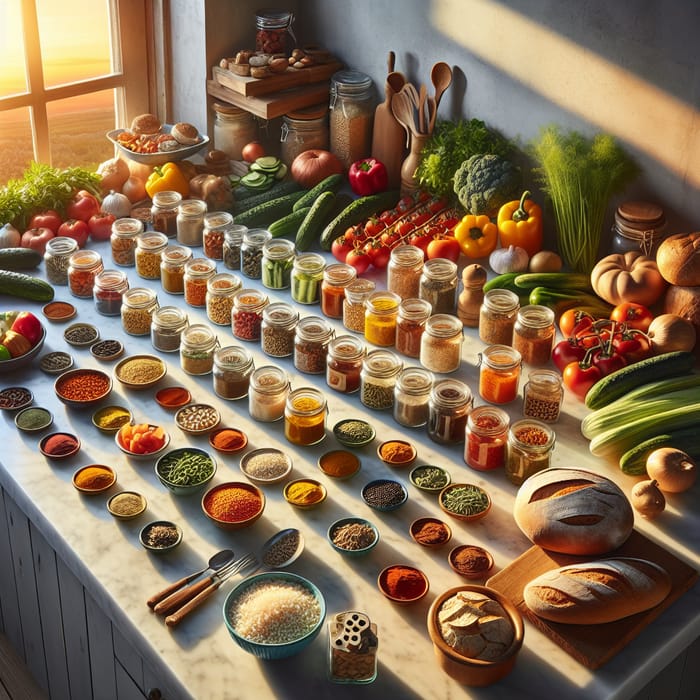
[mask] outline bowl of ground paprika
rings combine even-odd
[[[492,555],[485,549],[477,545],[465,544],[453,548],[448,555],[448,562],[451,568],[457,573],[468,579],[481,579],[486,578],[493,566],[494,562]]]
[[[204,513],[219,527],[226,530],[233,530],[248,527],[258,520],[262,515],[266,501],[264,493],[254,485],[249,483],[232,481],[219,484],[209,489],[204,495],[201,503]]]
[[[381,443],[377,450],[378,457],[385,463],[391,466],[405,467],[411,464],[415,459],[417,455],[416,448],[408,442],[403,440],[392,439]]]
[[[393,602],[402,605],[412,604],[417,602],[425,596],[429,589],[429,582],[427,576],[420,570],[414,567],[405,565],[390,565],[381,571],[377,580],[379,589],[384,596]]]
[[[81,444],[79,438],[73,434],[62,432],[56,432],[45,436],[40,442],[39,447],[40,451],[45,457],[56,460],[68,458],[73,456],[79,451]]]
[[[74,369],[63,373],[55,380],[54,389],[57,396],[65,405],[81,408],[95,405],[107,397],[112,392],[112,381],[109,375],[99,370],[87,369]]]

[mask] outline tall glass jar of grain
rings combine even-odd
[[[450,314],[433,314],[426,322],[425,329],[421,337],[421,344],[419,360],[423,367],[437,373],[448,373],[456,371],[460,366],[462,345],[464,336],[462,323],[457,317]]]
[[[110,241],[112,259],[114,263],[119,266],[134,266],[135,262],[136,238],[145,229],[142,220],[126,217],[115,220],[112,226]]]
[[[328,108],[326,103],[313,107],[288,113],[283,118],[280,134],[281,148],[281,159],[289,168],[297,155],[309,149],[329,150]]]
[[[352,163],[370,154],[375,103],[372,78],[366,74],[355,70],[342,70],[332,74],[330,90],[330,151],[336,155],[347,170]]]
[[[242,149],[247,143],[257,140],[257,127],[254,116],[248,111],[231,105],[215,102],[213,106],[215,115],[214,128],[214,144],[216,149],[223,151],[228,155],[229,159],[238,161],[242,160]]]
[[[263,422],[272,422],[281,419],[284,415],[286,401],[290,386],[289,378],[281,368],[274,366],[263,366],[254,370],[250,378],[249,389],[249,414],[255,420]]]
[[[160,271],[161,283],[165,292],[172,294],[184,294],[184,284],[185,266],[192,257],[192,249],[181,245],[167,245],[161,253]]]
[[[138,336],[147,335],[151,332],[152,315],[158,307],[158,301],[156,292],[148,288],[132,288],[123,293],[120,312],[123,329],[127,334]]]

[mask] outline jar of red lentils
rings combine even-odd
[[[508,345],[489,345],[479,356],[480,373],[479,378],[479,393],[482,399],[494,404],[504,404],[513,401],[517,397],[521,372],[521,359],[518,351]]]
[[[555,432],[543,422],[530,419],[524,419],[514,423],[509,430],[508,437],[505,470],[506,475],[512,483],[519,486],[530,476],[550,466],[552,452],[555,442]]]
[[[155,192],[152,199],[151,216],[153,229],[164,234],[169,238],[174,238],[177,234],[177,223],[178,207],[182,200],[182,195],[175,191],[168,191]]]
[[[419,297],[425,300],[431,304],[433,314],[443,313],[452,315],[455,311],[458,282],[458,269],[457,264],[450,260],[443,258],[435,258],[425,261],[419,284]]]
[[[267,355],[274,357],[287,357],[293,355],[296,328],[299,318],[299,312],[289,304],[282,302],[276,302],[268,305],[262,310],[261,341],[261,350]]]
[[[518,312],[514,327],[512,345],[520,354],[524,363],[531,366],[542,366],[548,363],[550,359],[556,332],[554,320],[555,316],[553,310],[543,305],[528,305],[521,308]]]
[[[190,259],[185,265],[184,278],[184,299],[187,304],[194,307],[204,307],[206,304],[206,297],[208,281],[216,274],[216,262],[209,259],[199,257]]]
[[[208,279],[207,283],[206,300],[206,308],[207,316],[210,321],[218,325],[229,325],[231,321],[231,315],[233,307],[233,298],[235,294],[242,286],[241,280],[235,275],[228,273],[220,273],[214,275]]]
[[[420,362],[423,367],[437,373],[450,373],[456,371],[461,366],[461,353],[464,336],[462,323],[457,317],[450,314],[433,314],[427,319],[425,329],[421,337]]]
[[[202,238],[203,252],[206,257],[216,260],[223,260],[224,257],[223,252],[226,232],[233,226],[233,217],[229,212],[221,211],[209,212],[204,215],[203,230]]]
[[[395,346],[398,352],[406,356],[416,358],[420,356],[421,339],[428,319],[432,312],[432,306],[427,300],[415,298],[403,299],[399,306],[396,329]]]
[[[111,253],[114,264],[121,266],[134,266],[135,262],[136,237],[144,231],[144,225],[142,221],[134,218],[125,217],[115,220],[112,226],[110,240]]]
[[[543,421],[548,423],[552,423],[558,420],[563,397],[562,377],[558,372],[546,369],[537,369],[530,372],[523,393],[523,416]]]
[[[185,266],[192,257],[193,254],[191,249],[185,246],[179,245],[167,245],[161,253],[160,273],[161,279],[161,284],[165,292],[172,294],[184,294],[184,282]]]
[[[434,383],[429,399],[428,436],[435,442],[445,444],[464,442],[468,416],[472,409],[473,403],[473,398],[471,390],[465,383],[455,379],[444,379]]]
[[[309,316],[300,320],[296,326],[294,346],[294,366],[301,372],[312,374],[322,374],[326,372],[326,362],[329,345],[334,335],[334,329],[324,318]]]
[[[401,301],[401,297],[392,291],[376,291],[369,295],[365,302],[365,339],[372,344],[379,346],[394,346],[395,342],[399,305]]]
[[[416,367],[409,367],[402,370],[398,376],[394,391],[393,417],[400,424],[407,427],[420,427],[427,423],[429,415],[429,400],[434,380],[434,376],[430,371]]]
[[[128,290],[129,286],[128,278],[124,272],[120,270],[104,270],[95,276],[93,288],[93,295],[96,309],[98,313],[108,316],[116,316],[120,314],[122,299],[122,295]]]
[[[504,467],[510,420],[508,414],[502,409],[490,406],[479,406],[471,411],[468,417],[465,432],[465,439],[464,460],[467,465],[476,470],[485,471]]]
[[[420,298],[420,281],[424,265],[425,254],[419,247],[411,245],[400,245],[392,249],[387,267],[386,285],[388,290],[398,295],[401,299],[414,298]]]
[[[375,291],[376,283],[372,280],[357,278],[346,287],[343,302],[343,325],[349,330],[364,334],[365,328],[365,303],[370,294]]]
[[[249,390],[249,414],[255,420],[263,422],[275,422],[284,416],[286,400],[290,389],[290,384],[288,376],[281,368],[272,365],[256,368],[250,377]]]
[[[262,291],[251,288],[245,288],[237,291],[234,296],[231,317],[232,334],[238,339],[250,341],[260,341],[263,311],[269,302],[268,296]]]
[[[319,390],[309,387],[303,387],[293,390],[288,394],[285,405],[285,437],[291,443],[299,445],[314,445],[325,438],[325,422],[327,411],[327,403],[325,397]]]
[[[161,273],[160,267],[162,251],[168,246],[168,239],[165,234],[157,231],[148,231],[138,235],[136,244],[135,259],[136,271],[139,276],[145,279],[160,279]]]
[[[519,305],[519,297],[512,291],[505,289],[494,289],[486,292],[480,310],[478,330],[480,339],[486,344],[511,345],[513,337],[513,330]]]
[[[352,393],[359,390],[362,364],[365,353],[365,347],[361,340],[355,336],[347,335],[342,335],[333,339],[328,346],[326,369],[326,382],[329,387],[341,393]]]
[[[92,298],[95,278],[104,268],[102,259],[100,254],[94,250],[85,249],[81,249],[72,253],[69,259],[68,273],[67,273],[70,292],[75,296],[81,298]]]
[[[343,314],[343,301],[345,297],[345,291],[348,285],[356,279],[357,275],[357,269],[348,264],[344,263],[336,263],[325,266],[321,288],[321,310],[324,315],[330,318],[341,319]]]

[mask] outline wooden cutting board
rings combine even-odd
[[[625,647],[628,643],[693,585],[698,578],[698,572],[666,550],[635,530],[621,547],[605,556],[630,556],[649,560],[663,567],[668,573],[672,582],[671,592],[661,604],[649,610],[611,623],[588,625],[569,625],[551,622],[538,617],[530,611],[523,599],[523,589],[529,581],[548,570],[573,563],[593,559],[559,554],[534,546],[488,580],[487,584],[507,597],[514,603],[524,617],[584,666],[593,669],[599,668]]]

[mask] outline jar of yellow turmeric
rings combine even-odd
[[[317,389],[310,387],[303,387],[291,391],[287,397],[285,408],[285,437],[291,443],[301,445],[312,445],[321,441],[325,436],[325,420],[327,412],[327,403],[323,394]]]
[[[378,346],[394,346],[395,342],[398,314],[401,297],[397,294],[384,290],[371,293],[365,303],[365,324],[364,333],[367,341]]]

